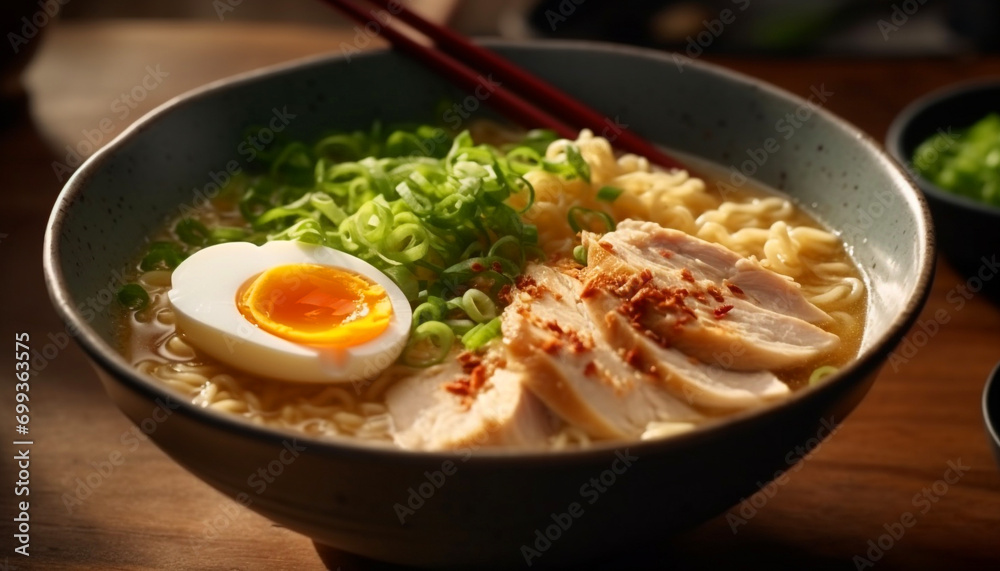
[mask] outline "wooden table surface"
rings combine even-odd
[[[105,25],[54,25],[28,77],[34,112],[0,128],[0,170],[4,179],[0,231],[2,337],[10,340],[17,331],[29,331],[37,349],[51,342],[50,358],[36,360],[31,406],[30,559],[13,553],[14,469],[11,440],[4,437],[0,527],[0,569],[371,569],[385,566],[315,547],[310,541],[244,509],[185,472],[149,442],[131,441],[130,424],[106,397],[81,352],[61,335],[62,327],[49,305],[40,266],[42,229],[60,185],[51,165],[66,153],[52,151],[77,142],[104,117],[111,116],[116,132],[154,104],[193,86],[242,70],[336,48],[344,38],[325,30],[231,23],[201,24],[113,22]],[[977,295],[959,309],[947,296],[964,281],[942,260],[922,320],[944,311],[949,320],[908,361],[885,369],[857,411],[780,486],[681,536],[665,539],[659,549],[631,562],[642,567],[710,568],[775,564],[805,568],[853,569],[868,558],[878,568],[1000,568],[1000,473],[988,449],[980,408],[983,381],[1000,356],[1000,306]],[[715,61],[805,96],[818,85],[834,93],[826,106],[881,141],[893,116],[910,100],[936,87],[975,77],[1000,74],[1000,57],[926,60],[727,59]],[[119,119],[108,108],[117,95],[141,79],[147,65],[158,64],[169,74],[128,117]],[[0,390],[0,431],[13,435],[13,385]],[[916,523],[896,540],[883,535],[910,512]],[[13,356],[4,353],[2,370],[13,371]],[[603,566],[615,570],[627,565],[617,558]],[[735,530],[728,514],[747,520]],[[961,466],[957,481],[948,466]]]

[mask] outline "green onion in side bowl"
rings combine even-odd
[[[956,136],[940,131],[923,142],[914,152],[913,163],[918,173],[924,178],[945,190],[996,206],[1000,206],[1000,113],[989,114]]]

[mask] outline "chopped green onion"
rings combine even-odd
[[[309,217],[310,211],[306,208],[310,203],[311,194],[307,194],[297,198],[290,203],[275,207],[268,210],[251,221],[255,228],[261,228],[273,222],[280,221],[289,217]]]
[[[512,284],[514,277],[520,273],[520,266],[502,257],[488,256],[467,259],[445,269],[439,276],[440,281],[443,286],[453,291],[458,290],[459,286],[473,281],[492,280],[497,290],[503,285]]]
[[[537,170],[542,167],[544,161],[543,156],[544,150],[540,152],[528,147],[517,147],[507,153],[506,159],[513,172],[519,175],[523,175],[530,171]]]
[[[426,142],[413,133],[402,131],[396,131],[391,133],[385,144],[384,155],[390,157],[419,156],[427,156],[430,148]]]
[[[591,173],[589,165],[582,156],[578,147],[574,144],[569,144],[566,148],[566,157],[569,164],[580,178],[590,184],[591,177]]]
[[[444,315],[444,305],[439,298],[433,297],[418,306],[413,310],[412,319],[412,325],[415,327],[427,322],[434,321],[441,321]]]
[[[522,244],[515,236],[504,236],[492,245],[488,252],[488,256],[492,257],[497,256],[505,258],[514,262],[519,265],[523,264],[524,256],[524,249]]]
[[[524,223],[520,216],[515,210],[508,206],[501,204],[495,208],[489,221],[494,228],[501,234],[523,237],[524,233]]]
[[[393,215],[387,203],[376,199],[369,201],[362,205],[352,217],[355,228],[358,232],[358,236],[367,245],[373,245],[379,242],[388,235],[393,226]]]
[[[302,218],[285,230],[268,236],[268,240],[286,240],[297,241],[314,244],[321,244],[325,242],[325,236],[319,222],[312,218]]]
[[[818,384],[827,377],[836,373],[838,369],[832,366],[823,366],[814,370],[811,375],[808,382],[811,387]]]
[[[530,245],[537,245],[538,241],[538,230],[536,225],[532,224],[523,224],[523,238],[525,242]]]
[[[190,218],[183,218],[174,226],[174,231],[179,239],[187,244],[195,246],[202,246],[210,239],[210,233],[207,227],[197,220]]]
[[[138,284],[134,283],[130,283],[121,287],[118,291],[116,295],[118,302],[125,307],[131,310],[141,310],[148,306],[150,299],[148,294],[144,288]]]
[[[482,243],[477,241],[469,244],[465,249],[460,256],[461,259],[466,259],[474,257],[481,257],[487,254],[485,250]]]
[[[950,192],[995,206],[1000,206],[1000,113],[992,112],[983,117],[967,128],[947,132],[940,130],[918,146],[913,155],[913,164],[919,175]]]
[[[470,350],[476,350],[480,348],[491,340],[501,336],[501,319],[497,317],[486,323],[482,323],[470,330],[462,336],[461,340],[464,346]]]
[[[440,363],[450,352],[455,340],[455,334],[449,326],[439,321],[430,321],[419,325],[415,328],[403,353],[403,361],[406,365],[416,367],[427,367]]]
[[[491,320],[497,316],[497,309],[495,304],[489,296],[483,292],[477,289],[470,289],[462,296],[462,306],[466,314],[475,322],[480,323]]]
[[[525,212],[533,205],[535,197],[535,191],[533,185],[521,175],[514,172],[505,173],[503,168],[499,161],[494,161],[494,170],[497,176],[497,179],[501,186],[506,187],[511,189],[510,194],[507,199],[527,195],[523,199],[524,205],[516,211],[521,215]]]
[[[222,226],[211,229],[210,234],[210,243],[215,244],[228,242],[241,241],[247,239],[249,236],[249,232],[243,228],[231,227],[225,227]]]
[[[574,247],[573,252],[573,257],[575,261],[581,265],[586,266],[587,264],[587,248],[581,244]]]
[[[558,139],[558,135],[555,131],[546,129],[535,129],[528,132],[525,138],[518,143],[518,148],[528,148],[540,154],[544,154],[550,144]]]
[[[612,232],[615,228],[615,223],[611,216],[602,211],[585,208],[584,207],[574,206],[569,209],[567,217],[570,227],[574,232],[587,231],[598,233]]]
[[[451,320],[445,320],[444,323],[450,327],[456,335],[460,336],[463,335],[472,329],[479,326],[477,323],[469,319],[453,319]]]
[[[423,227],[416,224],[411,223],[399,226],[392,230],[383,241],[383,254],[393,260],[403,263],[414,262],[423,258],[427,253],[430,247],[428,234]]]
[[[416,278],[412,272],[404,266],[393,266],[382,270],[401,290],[406,297],[411,302],[417,298],[419,294],[419,285]]]
[[[335,135],[324,138],[315,145],[314,152],[318,155],[333,160],[352,161],[361,159],[367,154],[369,150],[365,144],[364,138],[358,134],[345,134],[341,135]]]
[[[331,196],[318,192],[310,194],[309,204],[318,211],[320,212],[334,224],[340,224],[343,220],[347,218],[347,214],[336,204]]]
[[[155,242],[150,245],[148,252],[140,262],[140,268],[145,271],[160,270],[171,270],[177,267],[184,258],[184,253],[178,245],[170,242]]]
[[[430,201],[425,195],[414,193],[411,188],[409,183],[404,181],[399,183],[396,187],[397,192],[415,214],[422,216],[427,214],[432,210],[432,205]]]
[[[271,175],[282,180],[290,185],[300,187],[313,185],[314,173],[313,160],[306,146],[301,143],[291,143],[283,148],[271,165]]]
[[[609,203],[613,202],[623,193],[622,189],[610,186],[603,186],[598,191],[596,195],[597,200]]]

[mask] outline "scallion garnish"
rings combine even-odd
[[[583,158],[578,147],[572,143],[566,146],[566,155],[567,161],[579,177],[589,184],[590,182],[591,174],[589,165]]]
[[[567,216],[569,225],[574,232],[587,231],[603,234],[604,233],[613,231],[615,228],[615,223],[611,216],[602,211],[585,208],[584,207],[574,206],[569,209]]]
[[[211,234],[207,227],[199,221],[189,218],[183,218],[174,226],[174,232],[181,241],[187,244],[195,246],[203,246],[210,238]]]
[[[609,203],[613,202],[623,193],[622,189],[610,186],[603,186],[598,191],[596,195],[597,200]]]
[[[814,370],[810,376],[808,383],[811,386],[817,385],[827,377],[836,373],[839,370],[835,367],[827,365],[829,366],[822,366]]]
[[[148,306],[150,299],[148,293],[141,285],[134,283],[130,283],[121,287],[117,292],[116,297],[119,303],[130,310],[141,310]]]
[[[250,236],[249,232],[243,228],[219,226],[210,230],[209,235],[209,241],[214,244],[247,240]]]
[[[477,323],[482,323],[490,320],[496,317],[498,313],[496,305],[490,297],[485,293],[477,289],[470,289],[462,296],[462,307],[466,314],[472,320]]]
[[[403,354],[403,362],[409,366],[425,367],[440,363],[450,352],[455,340],[455,334],[449,326],[440,321],[430,321],[418,325],[411,334],[406,348]]]
[[[177,267],[184,258],[184,252],[180,246],[171,242],[159,241],[151,244],[146,254],[140,262],[140,267],[143,271],[164,270],[171,270]]]
[[[480,348],[491,340],[501,336],[501,321],[498,316],[486,323],[481,323],[473,328],[463,335],[461,339],[464,346],[470,350],[475,350]]]

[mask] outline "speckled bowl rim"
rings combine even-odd
[[[982,412],[987,433],[991,441],[992,447],[996,453],[998,463],[1000,463],[1000,405],[990,408],[990,397],[992,393],[998,393],[993,399],[1000,404],[1000,362],[998,362],[987,378],[983,391],[982,402]]]
[[[711,440],[717,432],[737,429],[742,425],[749,425],[761,416],[796,407],[842,385],[859,383],[879,369],[888,354],[915,321],[929,293],[935,262],[932,223],[926,202],[912,180],[871,137],[823,108],[814,111],[850,138],[856,138],[865,151],[872,153],[903,190],[902,197],[907,209],[918,211],[916,235],[919,241],[915,284],[905,302],[903,311],[894,319],[885,332],[854,360],[822,385],[799,391],[787,400],[756,409],[741,412],[700,426],[687,433],[660,440],[603,442],[580,450],[537,450],[479,449],[474,455],[476,462],[511,463],[542,467],[553,464],[587,464],[604,461],[609,453],[626,447],[638,454],[655,456],[705,440]],[[167,116],[169,112],[213,93],[256,81],[271,74],[316,66],[344,58],[341,54],[323,54],[252,71],[216,81],[171,99],[137,121],[87,160],[67,182],[57,199],[46,230],[43,247],[43,266],[50,297],[60,317],[79,331],[77,342],[100,365],[131,389],[142,394],[152,402],[157,398],[177,398],[175,394],[152,378],[141,374],[117,351],[102,339],[75,310],[59,262],[59,236],[66,210],[84,189],[95,172],[106,163],[125,142]],[[222,429],[276,445],[292,437],[310,447],[310,454],[334,455],[362,460],[424,463],[456,458],[457,451],[413,451],[337,438],[315,438],[286,429],[258,426],[243,418],[197,406],[181,398],[180,407],[174,411]],[[676,54],[618,45],[581,41],[493,41],[481,41],[484,46],[510,47],[515,49],[593,51],[650,59],[673,65]],[[687,60],[686,64],[723,80],[754,87],[793,106],[806,104],[804,100],[786,91],[741,73],[701,61]],[[390,50],[374,50],[352,56],[357,66]]]
[[[999,77],[972,80],[949,85],[931,92],[920,97],[909,104],[894,118],[887,132],[885,144],[889,153],[899,164],[907,167],[911,165],[910,156],[905,156],[903,146],[903,133],[910,124],[930,107],[969,93],[987,89],[1000,91],[1000,75]],[[984,203],[969,197],[949,192],[914,172],[913,177],[922,191],[930,195],[935,199],[946,202],[957,207],[979,211],[984,214],[1000,218],[1000,207]],[[996,110],[1000,114],[1000,101]]]

